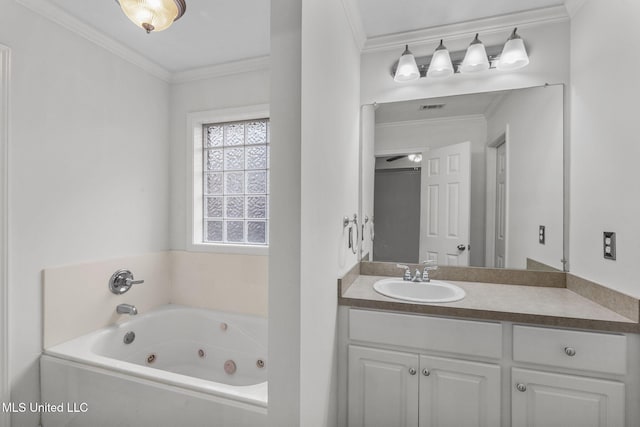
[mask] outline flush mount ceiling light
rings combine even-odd
[[[522,68],[529,64],[529,58],[522,38],[516,33],[517,29],[516,27],[505,44],[497,64],[497,69],[502,70],[514,70]]]
[[[166,29],[175,21],[182,17],[186,10],[186,5],[185,0],[116,0],[127,17],[138,26],[146,30],[147,34],[153,31],[161,31]]]
[[[517,33],[517,27],[511,34],[504,46],[489,46],[485,47],[477,33],[466,51],[449,52],[444,45],[442,39],[432,56],[415,57],[406,47],[404,53],[391,69],[391,74],[398,83],[417,79],[421,77],[445,77],[460,73],[470,73],[492,69],[497,69],[503,71],[510,71],[525,67],[530,63],[523,39]]]
[[[406,44],[405,50],[402,54],[398,62],[396,70],[394,74],[394,80],[397,82],[401,82],[414,80],[418,79],[420,75],[416,62],[414,55],[409,50]]]

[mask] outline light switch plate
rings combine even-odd
[[[544,225],[540,225],[539,228],[539,243],[543,245],[545,244],[546,233]]]
[[[603,254],[605,259],[616,260],[616,232],[603,232]]]

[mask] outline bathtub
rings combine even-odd
[[[134,426],[138,427],[167,426],[228,426],[249,427],[267,425],[267,321],[261,318],[172,305],[166,305],[117,325],[110,326],[45,350],[41,358],[42,427],[75,426]]]

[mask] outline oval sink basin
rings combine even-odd
[[[397,299],[415,302],[434,303],[452,302],[463,299],[466,295],[464,290],[453,284],[441,281],[433,280],[429,282],[413,282],[395,279],[386,279],[380,280],[374,283],[374,290],[379,293],[385,296]]]

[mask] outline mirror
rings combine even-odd
[[[563,176],[563,85],[541,87],[379,104],[363,107],[361,190],[361,212],[366,222],[361,245],[363,260],[415,263],[432,259],[440,265],[450,265],[542,270],[563,270],[564,208]]]

